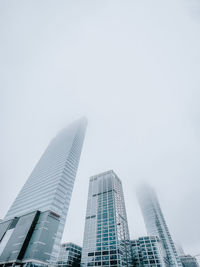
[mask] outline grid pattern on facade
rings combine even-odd
[[[177,267],[182,267],[182,265],[170,233],[162,212],[156,195],[153,189],[146,185],[141,188],[141,189],[138,195],[140,204],[144,218],[145,224],[146,225],[148,234],[151,235],[158,236],[162,244],[163,248],[163,249],[166,253],[166,261],[168,261],[170,266]]]
[[[60,221],[57,232],[52,253],[51,261],[55,262],[58,255],[61,240],[70,201],[81,152],[86,128],[87,122],[84,118],[73,123],[63,130],[52,140],[20,192],[10,208],[5,218],[8,219],[25,214],[32,211],[37,210],[43,211],[50,210],[54,212],[60,216]]]
[[[58,267],[80,267],[81,256],[82,248],[77,245],[73,243],[66,243],[61,245],[58,259],[57,266]]]
[[[131,251],[129,234],[126,214],[122,186],[121,182],[113,171],[110,171],[91,177],[90,180],[88,198],[85,226],[82,258],[81,263],[82,266],[112,266],[116,267],[123,266],[129,266],[131,259]]]
[[[181,255],[180,257],[183,267],[199,267],[199,266],[198,262],[196,258],[190,255]]]
[[[164,267],[165,265],[164,254],[163,252],[161,243],[158,237],[154,236],[147,236],[143,237],[138,238],[140,239],[135,240],[131,240],[132,253],[133,257],[133,266],[136,267],[144,266],[145,267]]]

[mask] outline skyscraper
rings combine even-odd
[[[25,184],[10,208],[7,213],[4,220],[8,220],[37,210],[42,212],[51,211],[55,216],[59,217],[59,223],[52,252],[50,261],[55,262],[59,251],[59,247],[64,227],[74,183],[85,134],[87,122],[85,118],[83,118],[73,123],[63,130],[52,140],[36,166]]]
[[[170,266],[177,267],[182,267],[182,265],[174,244],[162,212],[155,192],[150,186],[144,185],[140,190],[138,194],[139,200],[143,215],[148,234],[157,236],[160,238],[162,245],[163,248],[166,253],[167,260],[169,261]]]
[[[82,267],[91,266],[104,266],[111,267],[130,266],[131,256],[131,250],[128,226],[126,213],[123,193],[121,181],[112,170],[90,177],[89,187],[87,209],[86,214],[83,246],[81,264]]]

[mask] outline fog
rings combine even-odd
[[[62,242],[71,241],[82,245],[89,177],[103,171],[113,169],[122,181],[131,238],[136,238],[146,234],[144,224],[135,193],[138,185],[146,181],[156,189],[164,215],[174,240],[178,241],[187,253],[194,255],[200,252],[200,215],[199,211],[200,195],[200,164],[200,107],[199,103],[200,95],[200,2],[196,0],[151,0],[100,1],[36,0],[32,1],[0,0],[0,86],[1,90],[0,105],[1,109],[0,116],[1,125],[0,140],[1,153],[0,180],[0,219],[4,216],[50,141],[60,129],[79,117],[84,116],[88,117],[88,126]]]

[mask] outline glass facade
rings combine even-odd
[[[190,255],[184,255],[180,256],[180,257],[183,267],[199,267],[199,266],[198,262],[196,258]]]
[[[50,210],[60,217],[60,222],[58,228],[52,253],[51,261],[55,262],[58,255],[60,243],[61,240],[67,214],[76,174],[83,143],[87,122],[85,118],[83,118],[73,123],[59,133],[51,142],[20,192],[10,208],[5,218],[7,220],[27,213],[36,210],[43,211]]]
[[[182,265],[170,233],[162,212],[155,192],[150,186],[144,185],[139,192],[138,196],[144,219],[148,234],[151,235],[158,236],[162,244],[163,249],[166,253],[166,261],[168,261],[170,266],[177,267],[182,267]]]
[[[166,266],[164,256],[164,254],[161,243],[158,237],[154,236],[147,236],[143,237],[138,238],[140,239],[135,240],[131,240],[132,253],[133,257],[133,266],[136,267],[164,267]]]
[[[82,248],[79,246],[75,244],[70,242],[71,243],[65,243],[61,245],[58,259],[57,266],[58,267],[80,267],[81,257]]]
[[[41,212],[39,211],[35,211],[0,223],[0,267],[4,266],[12,266],[17,265],[22,266],[26,265],[31,262],[38,262],[42,265],[46,265],[50,258],[53,246],[59,223],[59,219],[57,215],[56,215],[50,211]]]
[[[46,263],[44,262],[49,262],[51,256],[52,250],[57,233],[58,227],[59,227],[60,219],[57,215],[51,211],[46,211],[41,213],[38,220],[33,233],[30,239],[30,241],[23,257],[23,261],[27,262],[31,262],[36,261]]]
[[[82,267],[91,266],[110,266],[115,267],[126,266],[130,266],[131,258],[131,250],[129,233],[126,213],[122,185],[120,180],[112,170],[92,177],[90,178],[89,187],[87,209],[86,214],[84,236],[81,264]]]

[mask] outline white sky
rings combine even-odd
[[[1,126],[0,139],[1,154],[0,179],[0,217],[3,217],[50,141],[60,128],[83,115],[87,116],[89,122],[85,141],[67,220],[63,241],[71,241],[82,244],[87,197],[88,183],[89,176],[108,170],[113,169],[121,179],[123,183],[131,239],[145,234],[144,224],[135,195],[135,189],[139,183],[146,180],[156,188],[164,214],[173,237],[181,243],[186,253],[196,254],[200,252],[200,215],[199,211],[200,195],[199,165],[200,155],[200,109],[199,105],[200,93],[200,2],[196,0],[131,0],[117,1],[103,0],[99,1],[39,0],[30,1],[0,0],[0,86],[1,90],[0,115]]]

